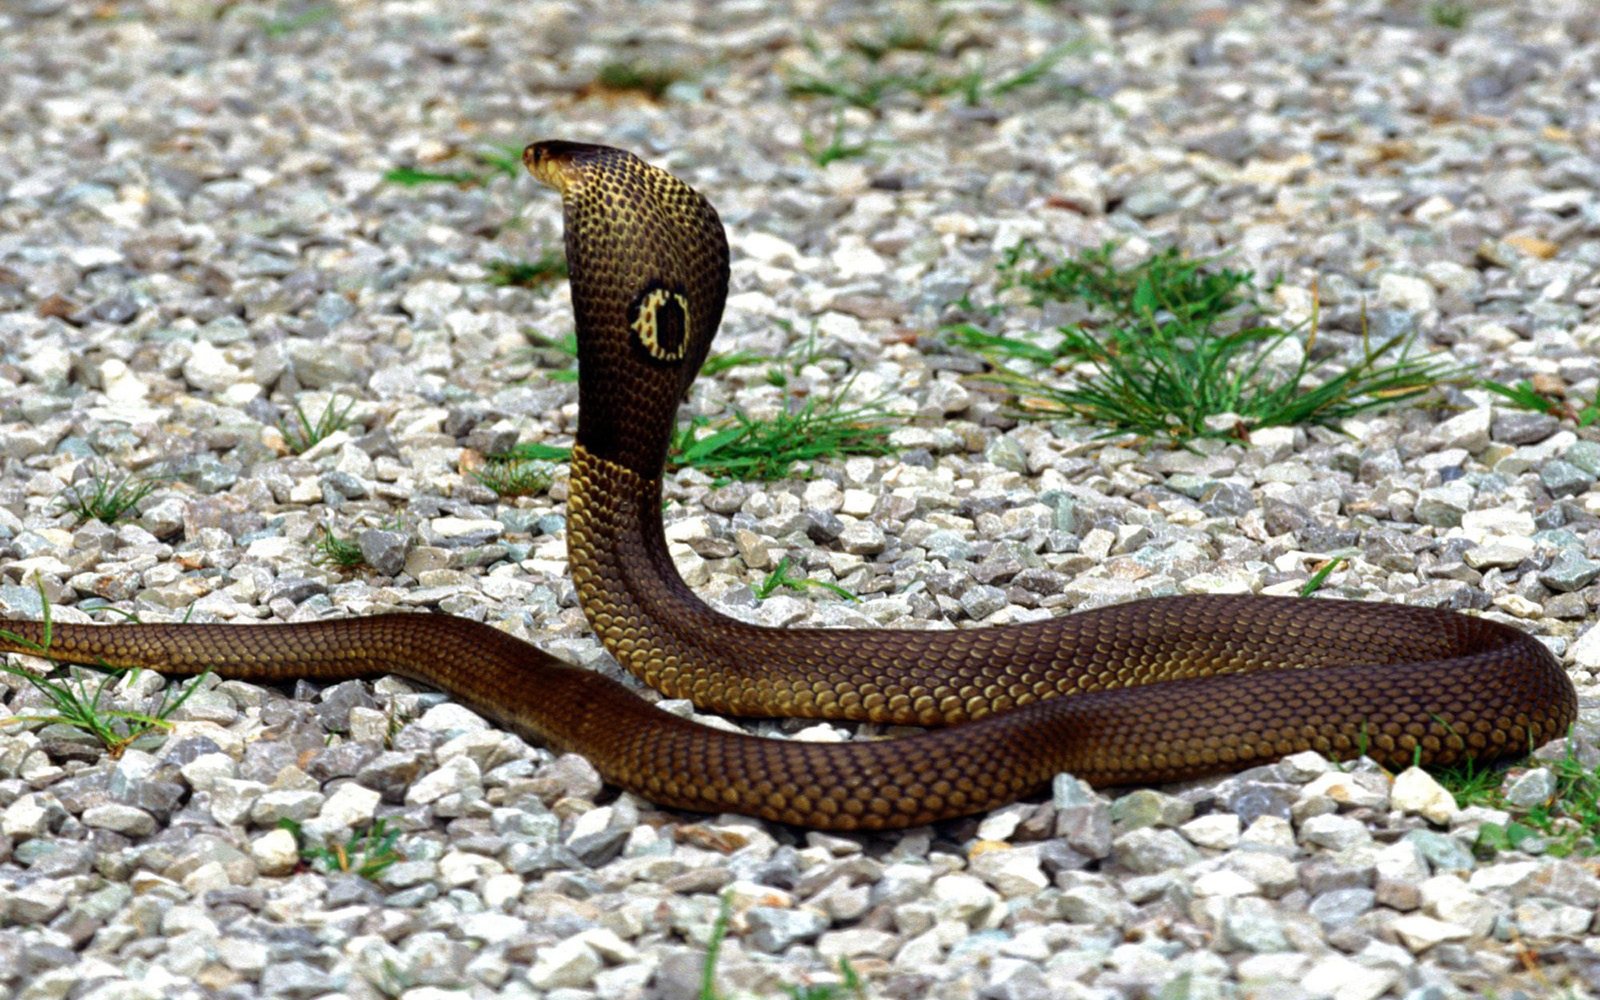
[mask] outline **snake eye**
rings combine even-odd
[[[682,293],[659,285],[652,285],[635,302],[629,314],[629,326],[633,333],[635,343],[653,360],[664,363],[676,363],[684,358],[689,339],[689,302]]]

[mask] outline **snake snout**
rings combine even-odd
[[[525,147],[522,158],[524,166],[535,179],[564,195],[577,178],[571,164],[554,148],[559,144],[555,142],[534,142]]]
[[[537,180],[565,195],[584,179],[584,167],[600,162],[609,157],[628,156],[624,152],[611,147],[560,140],[543,140],[530,143],[524,150],[522,156],[524,166]]]

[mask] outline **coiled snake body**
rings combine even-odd
[[[840,829],[893,828],[981,811],[1036,791],[1062,770],[1098,785],[1165,782],[1266,762],[1306,748],[1343,758],[1365,751],[1388,765],[1439,764],[1517,754],[1564,733],[1576,715],[1573,686],[1546,647],[1512,627],[1452,612],[1345,601],[1233,596],[1192,596],[1144,600],[1020,626],[949,631],[766,629],[724,618],[693,596],[672,566],[659,517],[663,461],[678,403],[700,368],[721,317],[728,279],[728,244],[715,212],[699,193],[620,149],[547,141],[528,146],[523,159],[534,176],[561,192],[580,357],[580,423],[571,466],[568,537],[571,570],[588,620],[615,658],[655,689],[721,713],[861,719],[942,727],[904,739],[836,744],[771,740],[717,731],[662,712],[602,675],[569,666],[492,627],[444,615],[384,615],[304,625],[55,625],[47,655],[53,659],[260,680],[335,679],[391,672],[432,684],[493,719],[552,746],[584,753],[608,780],[662,804],[700,811],[735,811],[801,825]],[[40,623],[7,622],[23,643],[0,643],[0,649],[29,652],[46,638]]]

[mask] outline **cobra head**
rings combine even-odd
[[[522,158],[531,175],[562,194],[566,251],[578,340],[580,409],[579,443],[598,457],[617,462],[648,478],[659,477],[678,403],[699,371],[721,319],[729,278],[727,239],[716,212],[702,196],[675,177],[621,149],[553,140],[531,143]]]

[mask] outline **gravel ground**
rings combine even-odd
[[[484,266],[556,246],[556,200],[474,156],[549,135],[628,146],[679,173],[712,197],[732,231],[735,284],[719,348],[784,356],[785,390],[758,364],[700,380],[690,411],[775,413],[789,393],[850,389],[906,415],[894,455],[825,464],[808,480],[718,486],[697,471],[674,474],[666,517],[683,574],[728,612],[775,624],[1004,623],[1156,593],[1295,590],[1326,555],[1348,555],[1325,592],[1464,608],[1514,619],[1561,654],[1585,698],[1578,736],[1593,740],[1600,633],[1584,634],[1600,596],[1600,448],[1591,435],[1471,390],[1332,430],[1275,430],[1194,453],[1109,446],[1086,429],[1010,422],[997,399],[962,380],[977,362],[933,335],[972,304],[1002,304],[997,331],[1050,329],[1060,316],[997,289],[995,262],[1024,236],[1053,252],[1123,239],[1126,256],[1173,244],[1256,270],[1290,321],[1320,301],[1322,350],[1358,351],[1363,318],[1376,333],[1412,331],[1488,376],[1596,394],[1600,335],[1600,32],[1586,3],[1221,2],[850,4],[370,1],[327,6],[206,0],[13,0],[0,9],[0,611],[38,616],[36,578],[61,621],[92,600],[154,620],[303,620],[400,608],[444,611],[494,623],[596,669],[617,669],[590,637],[565,572],[562,470],[546,494],[502,503],[470,474],[482,455],[517,441],[569,442],[576,392],[526,340],[572,329],[564,291],[491,286]],[[894,836],[830,837],[734,818],[673,814],[605,788],[582,759],[552,755],[396,679],[277,690],[207,678],[168,737],[113,759],[64,729],[23,722],[0,729],[0,989],[17,998],[693,996],[722,896],[732,910],[716,981],[732,997],[837,981],[845,958],[870,996],[964,998],[1589,996],[1600,990],[1600,877],[1592,860],[1555,857],[1544,837],[1487,857],[1470,849],[1495,810],[1460,807],[1426,778],[1302,757],[1232,778],[1106,798],[1063,776],[1046,799]],[[948,77],[977,69],[977,101],[891,90],[867,110],[786,91],[807,74],[838,83],[933,69]],[[70,485],[115,468],[172,477],[118,525],[81,524],[57,503]],[[303,865],[287,818],[313,843],[338,843],[379,819],[398,833],[396,861],[371,880]],[[276,425],[295,404],[319,413],[332,395],[352,403],[351,426],[296,457]],[[800,572],[865,596],[851,605],[818,591],[754,600],[753,587],[787,554]],[[372,569],[346,574],[314,559],[322,528],[359,539]],[[596,83],[613,63],[676,77],[655,97]],[[1507,777],[1508,796],[1530,806],[1551,794],[1551,770],[1537,762]],[[480,174],[480,183],[397,185],[383,175],[396,167]],[[930,39],[872,64],[849,40]],[[39,711],[30,688],[0,681],[1,714]],[[1059,46],[1071,47],[1039,79],[996,87]],[[165,682],[143,674],[116,695],[142,706]],[[815,163],[834,131],[867,155]]]

